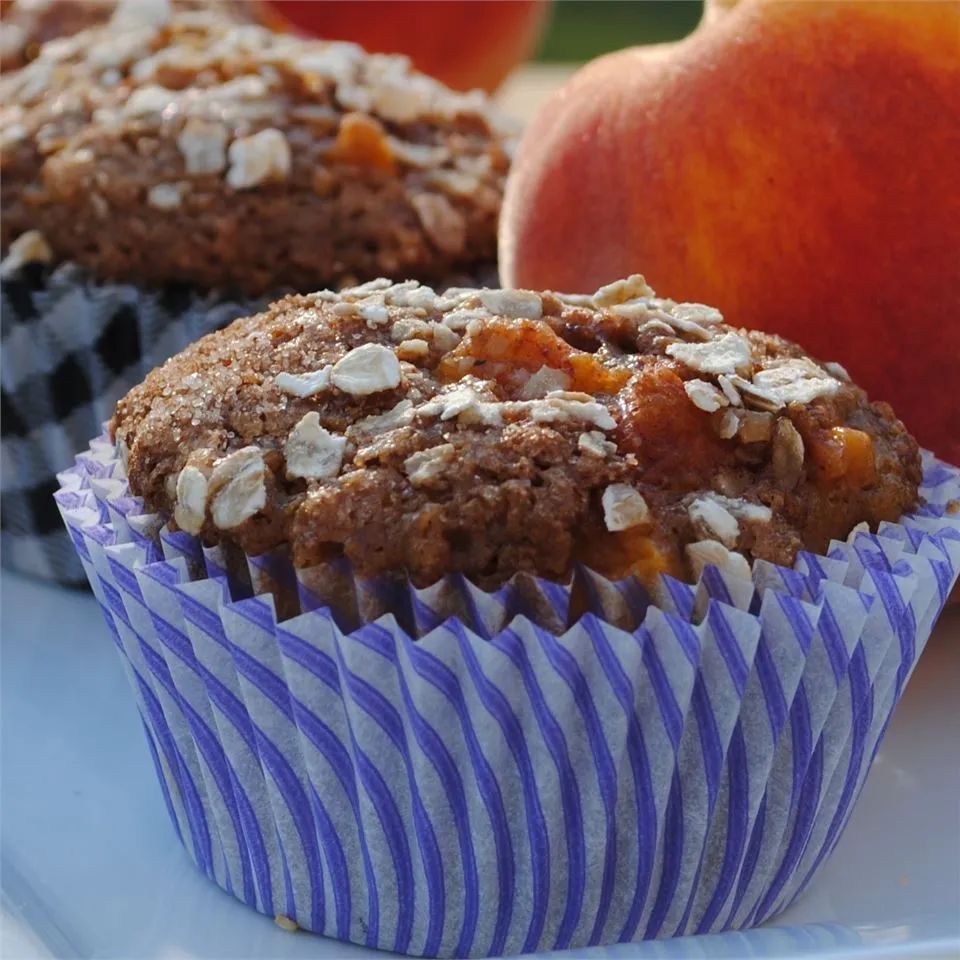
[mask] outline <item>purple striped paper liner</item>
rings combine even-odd
[[[424,956],[484,956],[736,929],[763,922],[791,903],[839,840],[894,709],[960,569],[960,471],[925,454],[924,506],[873,534],[857,533],[822,556],[801,554],[792,570],[757,561],[748,582],[709,568],[693,586],[665,577],[652,598],[635,582],[614,583],[583,570],[566,586],[524,577],[490,594],[455,576],[422,591],[391,580],[357,581],[344,564],[296,572],[284,555],[238,558],[165,526],[129,490],[107,439],[99,438],[61,478],[58,505],[125,666],[175,830],[194,861],[216,883],[255,909],[342,940]],[[577,588],[592,610],[567,626]]]

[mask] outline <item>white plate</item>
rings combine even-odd
[[[52,588],[5,572],[0,585],[2,752],[0,867],[0,957],[249,958],[383,958],[384,954],[303,933],[290,934],[220,891],[193,867],[170,828],[135,710],[112,643],[94,600],[84,593]],[[578,951],[582,957],[670,958],[926,956],[960,957],[960,605],[944,614],[899,708],[847,830],[836,851],[803,898],[773,924],[749,932]]]

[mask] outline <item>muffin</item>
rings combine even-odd
[[[280,922],[375,947],[424,956],[486,956],[741,928],[773,917],[803,889],[838,839],[896,703],[960,568],[960,472],[921,452],[887,405],[871,403],[841,370],[780,339],[730,326],[710,307],[662,300],[637,276],[585,296],[490,289],[433,289],[387,281],[286,299],[201,340],[151,374],[119,403],[110,427],[64,475],[56,501],[127,666],[173,821],[192,858],[217,884]]]
[[[111,24],[47,43],[28,66],[0,78],[2,288],[4,325],[4,454],[11,467],[5,475],[4,563],[41,574],[81,576],[47,509],[56,471],[111,413],[114,402],[152,367],[199,336],[289,290],[308,290],[385,275],[447,284],[494,277],[495,229],[513,135],[480,95],[458,95],[410,69],[404,58],[366,55],[356,46],[304,40],[230,22],[210,12],[188,12],[120,30]]]

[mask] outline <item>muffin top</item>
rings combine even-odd
[[[405,57],[366,54],[356,45],[307,40],[236,22],[208,10],[169,13],[167,6],[149,3],[137,8],[143,14],[46,43],[29,65],[0,78],[0,171],[4,180],[0,212],[3,248],[28,230],[40,231],[57,260],[73,260],[99,278],[151,285],[175,280],[257,294],[286,288],[307,289],[377,276],[440,278],[494,259],[496,222],[514,134],[479,92],[462,95],[411,69]]]
[[[650,584],[662,573],[694,578],[707,562],[741,571],[753,557],[789,565],[800,548],[821,552],[857,524],[893,520],[916,504],[921,471],[917,445],[886,404],[872,403],[837,364],[817,364],[794,345],[775,336],[729,327],[712,308],[657,298],[639,276],[604,287],[591,297],[515,290],[452,289],[441,295],[415,283],[372,282],[343,292],[292,296],[199,341],[158,369],[119,403],[112,426],[134,492],[189,532],[257,554],[289,543],[296,565],[307,566],[345,555],[363,577],[404,570],[419,587],[457,570],[484,587],[498,586],[519,570],[561,580],[580,562],[614,579],[633,574]]]

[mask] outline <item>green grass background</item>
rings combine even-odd
[[[660,42],[678,39],[691,32],[699,21],[702,11],[702,0],[554,0],[551,20],[540,48],[538,59],[543,62],[575,62],[588,60],[601,54],[639,44]]]

